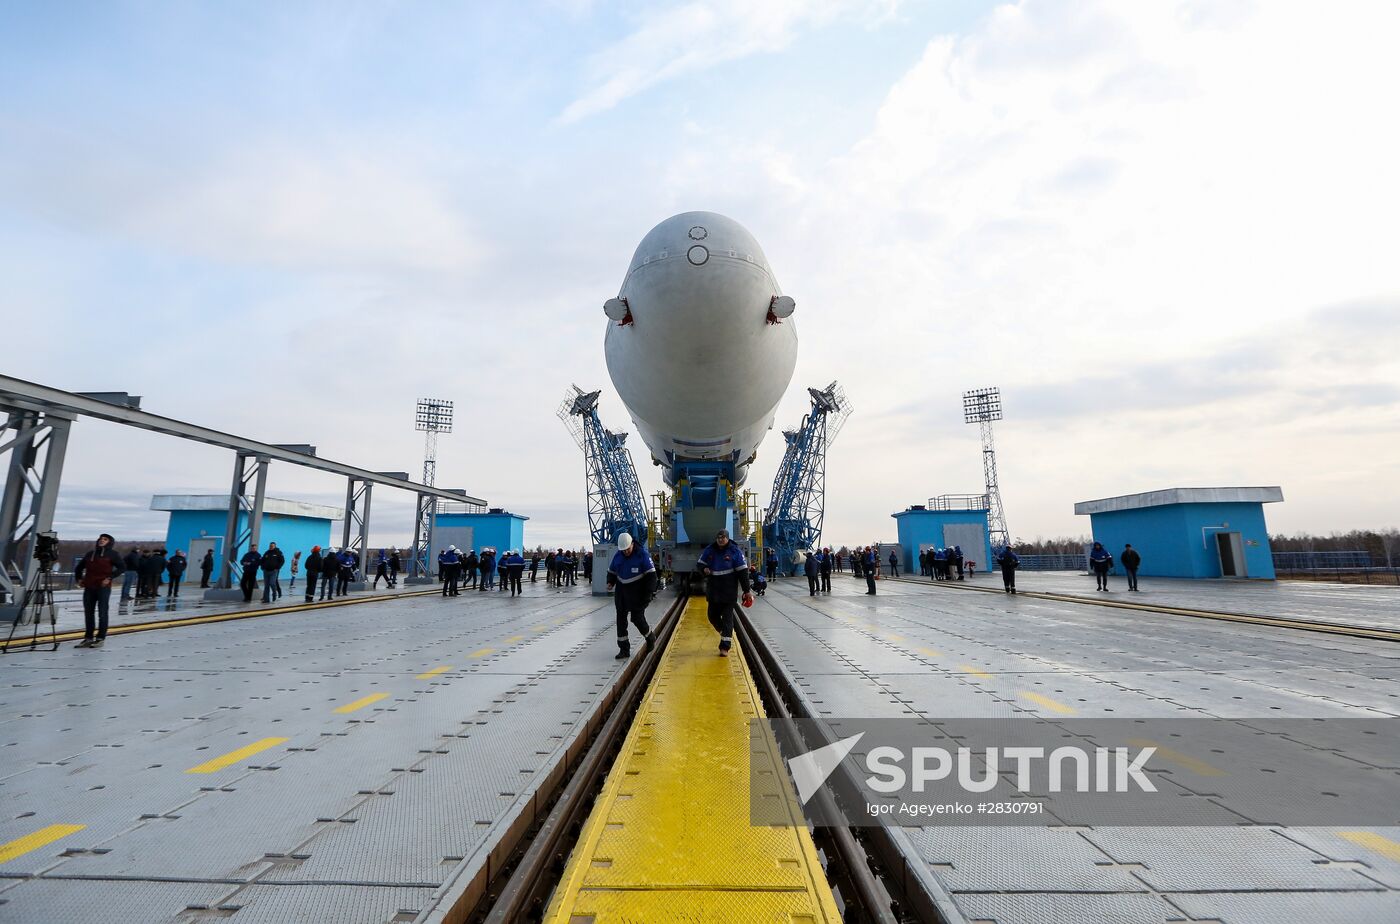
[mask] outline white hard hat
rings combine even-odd
[[[633,538],[629,533],[623,532],[618,535],[617,542],[619,549],[625,550],[631,547],[633,543]]]

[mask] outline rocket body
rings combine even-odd
[[[667,483],[675,484],[677,464],[700,461],[734,464],[734,484],[741,484],[792,377],[798,352],[794,320],[772,315],[772,304],[783,294],[756,239],[736,222],[713,212],[686,212],[664,220],[645,236],[635,252],[619,294],[628,312],[622,323],[610,319],[605,339],[605,356],[610,378],[652,456],[665,470]]]

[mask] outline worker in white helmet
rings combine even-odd
[[[618,550],[614,555],[606,577],[608,589],[615,591],[618,653],[615,659],[624,659],[630,656],[630,642],[628,628],[628,618],[644,637],[648,645],[654,643],[655,635],[647,623],[645,611],[655,591],[656,583],[656,570],[648,552],[634,541],[629,533],[623,532],[617,536]]]

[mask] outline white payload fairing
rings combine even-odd
[[[792,299],[784,296],[756,239],[738,223],[717,213],[696,211],[675,215],[658,224],[643,238],[632,259],[618,297],[607,302],[604,309],[611,320],[605,337],[605,355],[610,378],[655,461],[665,469],[667,482],[675,485],[678,469],[689,463],[733,464],[733,484],[741,484],[792,377],[798,352]]]

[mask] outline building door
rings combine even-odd
[[[187,558],[190,573],[198,573],[200,565],[207,551],[214,551],[214,570],[211,575],[211,581],[217,581],[221,573],[219,557],[219,549],[222,542],[222,537],[200,537],[191,539],[187,553]]]
[[[1216,536],[1222,577],[1247,577],[1244,556],[1242,536],[1240,532],[1218,532]]]
[[[965,560],[970,559],[976,561],[982,570],[987,570],[987,563],[980,561],[986,548],[986,531],[981,523],[956,523],[944,525],[943,530],[944,543],[948,547],[960,546]]]

